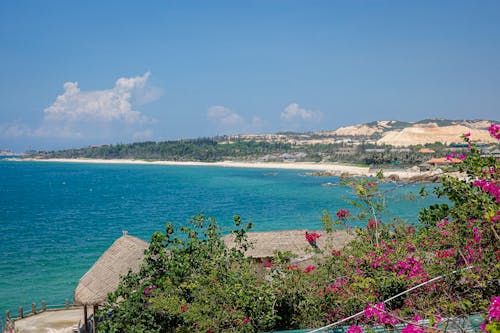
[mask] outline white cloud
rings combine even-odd
[[[244,117],[224,106],[216,105],[208,108],[207,117],[219,130],[224,131],[225,134],[231,134],[242,133],[255,132],[261,130],[265,126],[265,122],[261,118],[257,117],[253,117],[251,121],[247,121]]]
[[[323,115],[320,111],[309,110],[302,108],[296,103],[292,103],[285,107],[285,108],[281,113],[281,119],[291,122],[296,120],[308,122],[316,122],[320,121]]]
[[[9,122],[0,124],[0,137],[7,138],[21,137],[40,138],[55,138],[91,140],[98,139],[108,140],[151,139],[153,132],[147,127],[157,121],[134,109],[134,105],[142,105],[160,98],[161,92],[159,88],[146,86],[151,73],[147,71],[144,75],[135,77],[124,77],[117,80],[112,88],[103,90],[87,91],[82,91],[79,87],[77,82],[64,82],[64,92],[56,98],[53,104],[43,110],[43,118],[38,125],[30,127],[20,121]]]
[[[44,110],[44,121],[62,121],[66,122],[87,121],[109,122],[110,121],[122,121],[128,123],[148,122],[148,118],[144,116],[138,111],[134,111],[131,104],[132,94],[136,89],[144,87],[150,75],[149,71],[142,76],[130,78],[121,78],[116,81],[115,85],[112,89],[86,92],[82,92],[78,86],[78,82],[66,82],[64,85],[64,93],[58,96],[53,104]]]

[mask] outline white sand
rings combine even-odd
[[[352,175],[370,175],[368,167],[362,167],[342,164],[328,163],[300,162],[278,163],[280,162],[239,162],[233,161],[211,162],[188,162],[166,161],[150,161],[130,159],[87,159],[83,158],[71,159],[61,159],[57,158],[51,159],[13,159],[11,160],[26,161],[53,162],[74,163],[87,163],[110,164],[130,164],[153,165],[180,166],[198,166],[221,167],[251,168],[274,169],[309,170],[310,171],[326,171],[334,173],[348,173]]]
[[[87,163],[110,164],[129,164],[152,165],[179,166],[231,167],[240,168],[282,169],[310,171],[323,171],[328,172],[334,175],[338,175],[345,174],[353,176],[374,176],[375,172],[370,172],[369,168],[352,165],[333,163],[297,162],[243,162],[233,161],[211,162],[187,162],[165,161],[150,161],[130,159],[91,159],[79,158],[77,159],[12,159],[18,161],[58,162],[67,163]],[[439,169],[433,171],[421,172],[413,168],[411,169],[385,171],[384,176],[388,177],[394,175],[398,177],[402,180],[418,176],[430,176],[442,173]]]

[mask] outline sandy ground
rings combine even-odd
[[[304,170],[302,171],[324,171],[336,175],[347,174],[351,176],[373,176],[376,174],[370,171],[368,167],[363,167],[344,164],[330,163],[298,162],[278,163],[280,162],[239,162],[233,161],[211,162],[185,162],[163,161],[150,161],[126,159],[111,159],[107,160],[101,159],[86,159],[80,158],[78,159],[14,159],[20,161],[60,162],[67,163],[87,163],[110,164],[129,164],[152,165],[179,166],[198,166],[221,167],[248,168],[275,169]],[[393,170],[383,173],[387,177],[393,174],[402,180],[409,179],[413,177],[430,176],[441,173],[439,170],[428,172],[421,172],[412,168],[403,170]]]
[[[16,332],[23,333],[73,333],[72,326],[76,324],[83,323],[83,308],[79,308],[80,309],[63,310],[42,312],[38,314],[21,319],[15,321]],[[90,309],[89,314],[93,311]]]

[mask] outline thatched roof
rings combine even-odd
[[[108,250],[104,253],[100,257],[86,274],[81,278],[77,287],[74,293],[74,303],[91,305],[103,303],[107,298],[107,294],[115,290],[118,286],[120,280],[120,276],[127,274],[129,270],[138,271],[142,262],[144,255],[144,250],[148,248],[149,244],[141,239],[128,235],[124,231],[124,235],[115,241]]]
[[[316,232],[322,236],[316,240],[316,244],[319,249],[331,250],[332,249],[340,249],[348,242],[354,238],[344,230],[337,230],[331,233],[327,233],[324,231],[314,231],[303,229],[298,230],[291,230],[264,232],[251,232],[247,233],[248,241],[254,246],[246,251],[246,255],[256,259],[269,258],[274,257],[276,251],[284,252],[288,251],[298,256],[298,258],[303,259],[311,257],[314,252],[314,248],[305,238],[306,231],[310,233]],[[227,246],[231,248],[236,246],[234,239],[234,235],[231,234],[222,238]]]

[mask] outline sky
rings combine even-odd
[[[379,120],[414,121],[429,118],[472,119],[500,119],[500,0],[462,0],[300,0],[188,1],[0,0],[0,148],[16,151],[76,148],[90,145],[205,137],[226,134],[263,133],[290,131],[330,130],[343,126]]]

